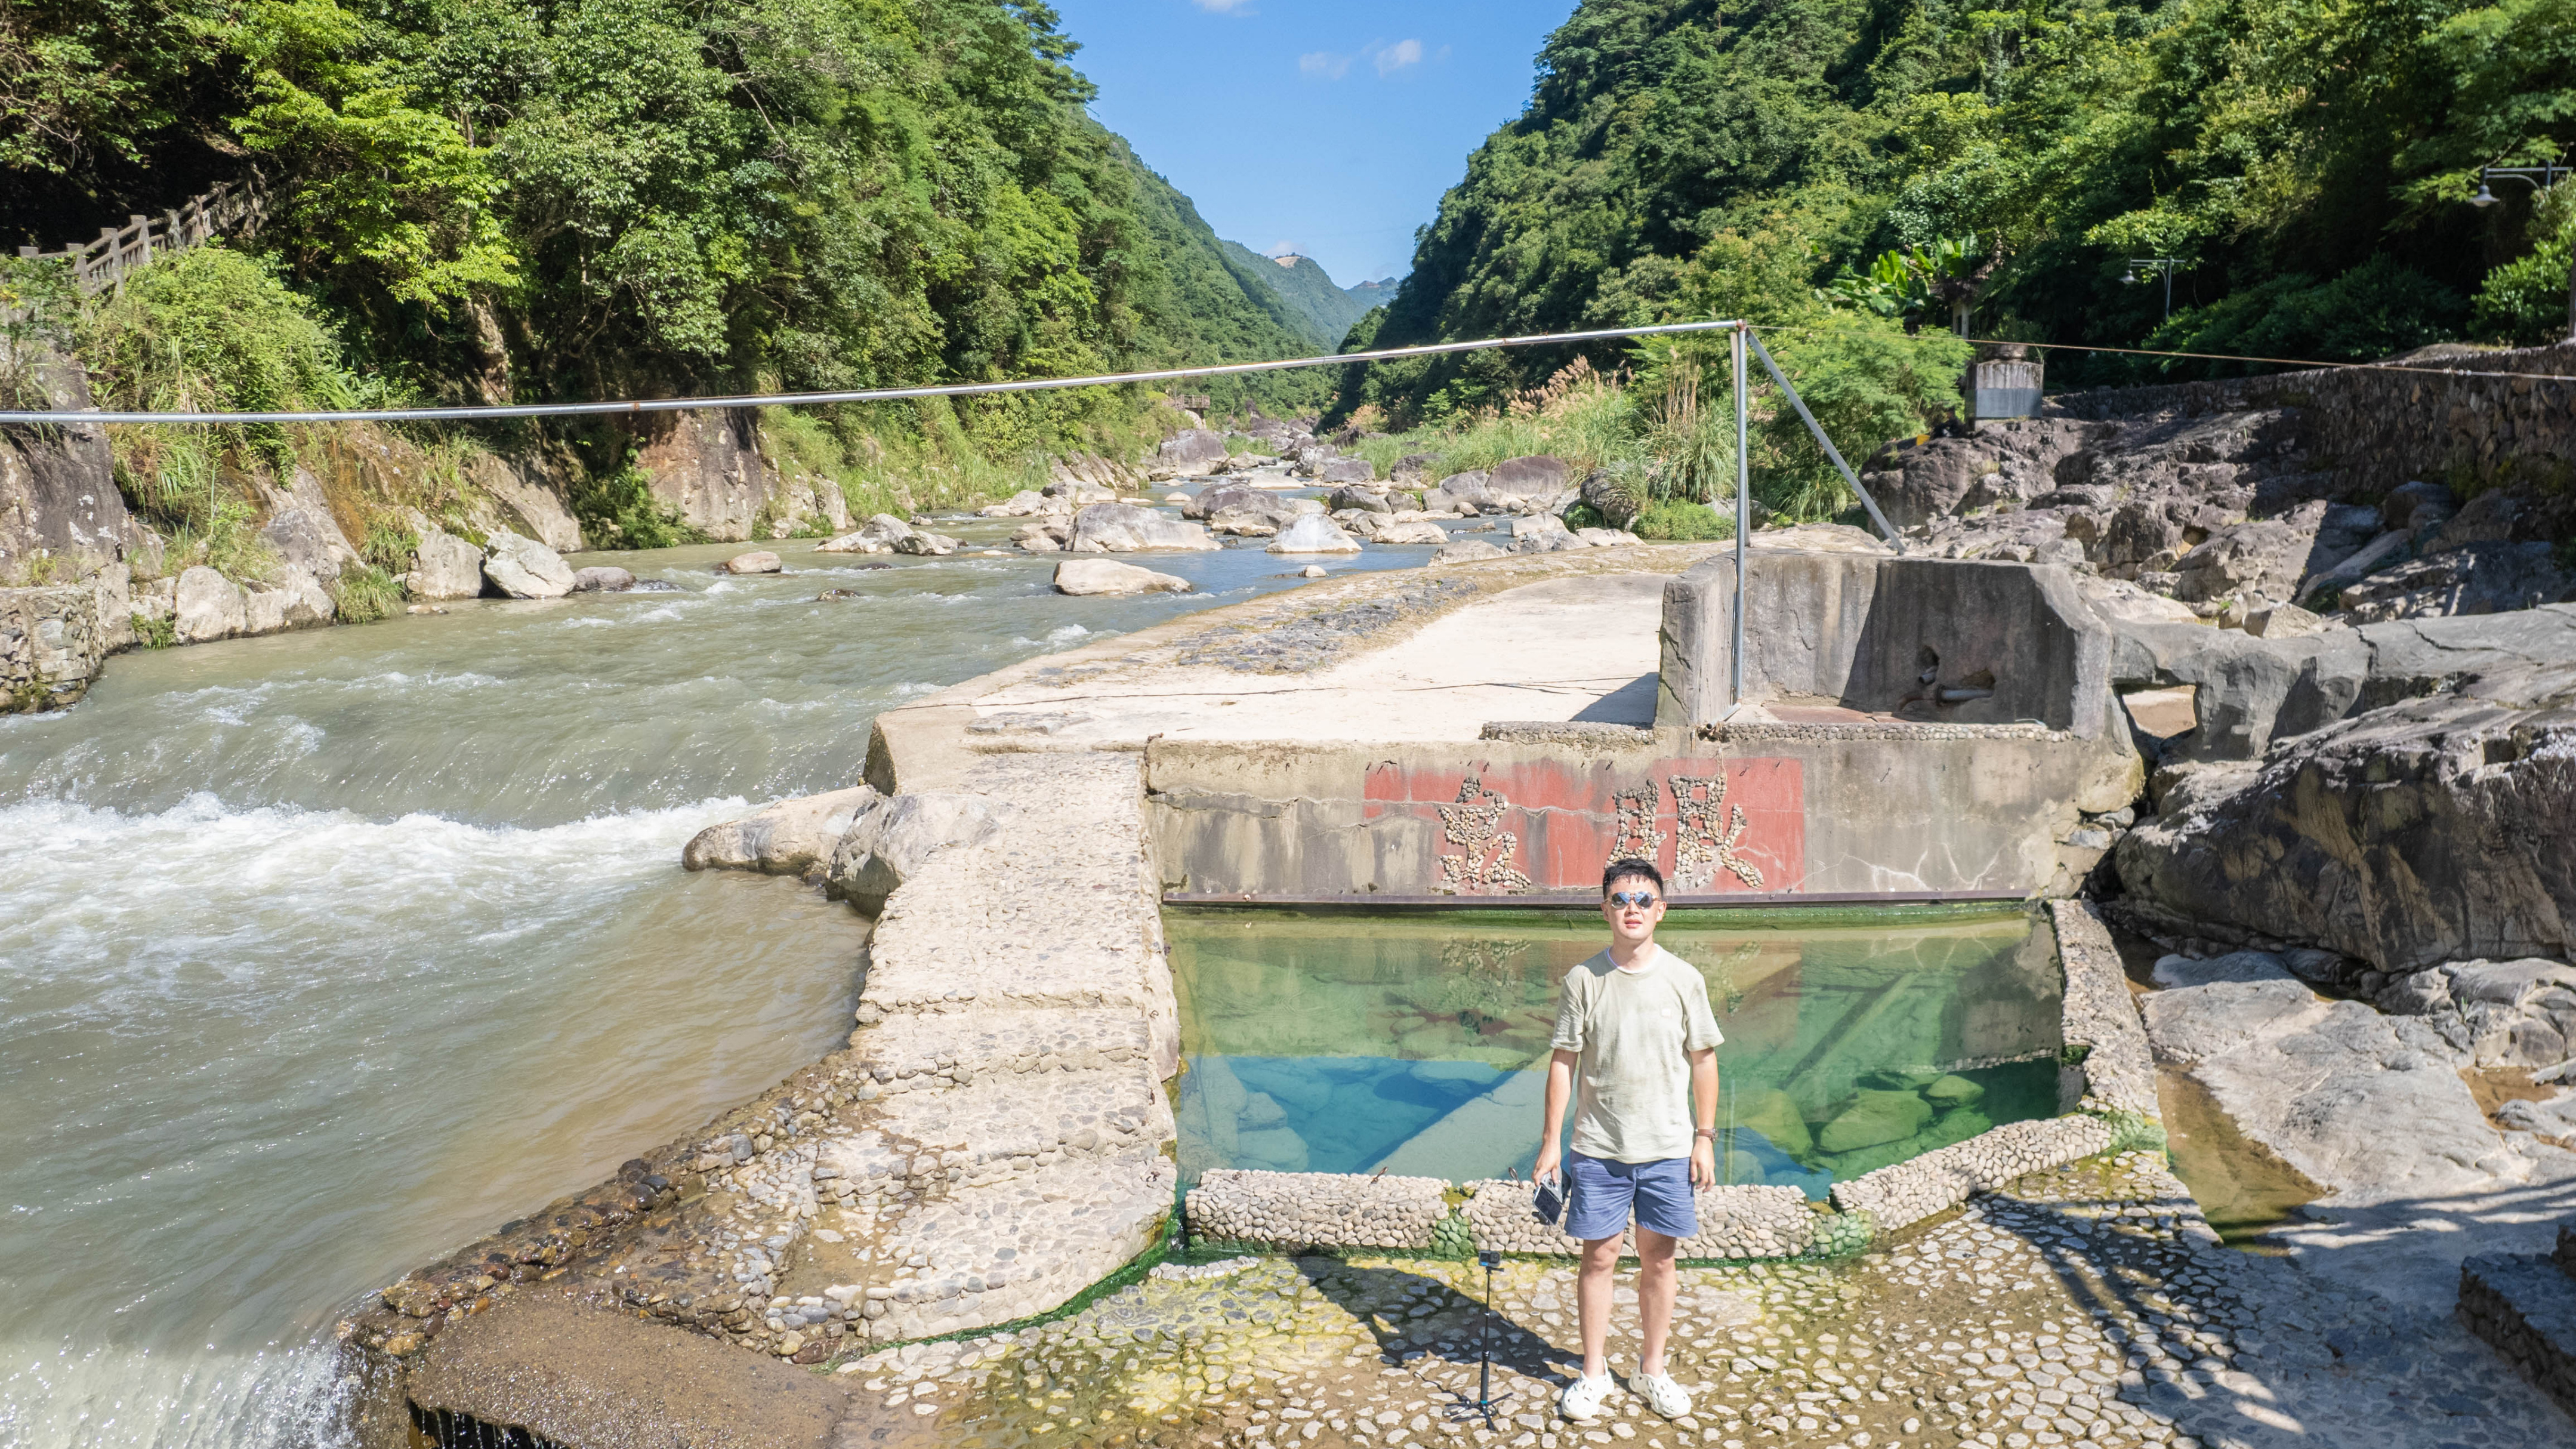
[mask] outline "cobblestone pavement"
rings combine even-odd
[[[837,1366],[865,1405],[840,1431],[843,1445],[1065,1446],[1508,1446],[1512,1449],[1763,1449],[1792,1444],[1872,1449],[2081,1445],[2227,1449],[2568,1446],[2576,1425],[2451,1323],[2447,1303],[2413,1311],[2309,1277],[2285,1262],[2221,1248],[2158,1154],[2131,1153],[2031,1175],[1846,1262],[1685,1267],[1670,1370],[1697,1397],[1692,1417],[1666,1422],[1623,1392],[1587,1427],[1559,1420],[1553,1398],[1575,1365],[1574,1269],[1562,1260],[1512,1260],[1493,1276],[1493,1318],[1482,1313],[1484,1275],[1473,1264],[1416,1258],[1244,1259],[1159,1274],[1038,1329],[887,1350]],[[1491,1331],[1495,1414],[1478,1414],[1478,1338]],[[1634,1337],[1613,1333],[1611,1367],[1624,1380],[1636,1361]],[[1620,1316],[1633,1329],[1633,1293],[1623,1273]]]

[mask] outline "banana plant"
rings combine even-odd
[[[1889,249],[1874,259],[1866,275],[1847,267],[1822,290],[1826,300],[1884,316],[1904,319],[1910,332],[1926,317],[1947,310],[1954,333],[1966,337],[1975,300],[2003,256],[1999,240],[1981,255],[1973,232],[1965,237],[1936,239],[1929,248]]]

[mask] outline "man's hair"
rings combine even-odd
[[[1665,893],[1664,881],[1656,866],[1650,861],[1641,858],[1625,857],[1611,860],[1603,875],[1602,891],[1605,898],[1610,894],[1613,886],[1623,878],[1643,878],[1652,883],[1659,897]]]

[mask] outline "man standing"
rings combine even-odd
[[[1642,1352],[1630,1388],[1666,1419],[1689,1414],[1690,1396],[1666,1373],[1664,1354],[1676,1298],[1676,1243],[1697,1233],[1692,1188],[1713,1184],[1718,1078],[1714,1049],[1721,1039],[1699,971],[1654,943],[1654,933],[1665,912],[1661,875],[1650,861],[1625,857],[1605,869],[1603,915],[1614,937],[1610,948],[1575,967],[1564,979],[1545,1096],[1543,1135],[1533,1176],[1544,1182],[1559,1177],[1560,1131],[1570,1095],[1577,1101],[1570,1158],[1565,1161],[1567,1231],[1584,1243],[1577,1287],[1583,1374],[1559,1396],[1560,1414],[1578,1423],[1594,1418],[1611,1386],[1605,1347],[1621,1235],[1635,1215]]]

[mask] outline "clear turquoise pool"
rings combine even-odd
[[[1434,1176],[1457,1182],[1527,1173],[1534,1160],[1558,979],[1607,940],[1595,915],[1520,911],[1409,916],[1203,909],[1167,917],[1187,1065],[1178,1094],[1181,1165],[1188,1180],[1213,1167]],[[1722,1029],[1719,1173],[1729,1183],[1793,1184],[1820,1198],[1832,1182],[2058,1108],[2061,979],[2048,929],[2030,913],[1674,913],[1658,939],[1705,974]]]

